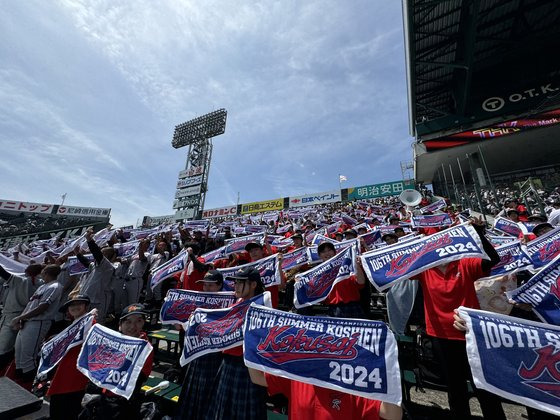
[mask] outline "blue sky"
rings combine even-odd
[[[0,7],[0,175],[0,198],[59,204],[62,193],[67,193],[66,205],[111,207],[113,224],[131,224],[143,216],[171,214],[177,174],[184,166],[187,150],[171,148],[173,129],[178,124],[221,107],[228,109],[226,134],[215,138],[206,208],[236,204],[238,190],[241,203],[336,189],[340,172],[348,177],[347,187],[401,179],[400,161],[413,158],[408,128],[401,7],[398,1],[375,0],[363,1],[156,1],[54,1],[4,1]]]

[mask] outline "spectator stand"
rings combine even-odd
[[[148,333],[148,337],[154,349],[154,362],[158,363],[162,362],[171,364],[172,365],[176,363],[179,359],[181,354],[181,349],[179,336],[179,332],[173,328],[161,328],[159,329],[155,329]]]

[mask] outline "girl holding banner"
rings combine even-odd
[[[328,307],[328,312],[329,316],[345,318],[364,318],[364,312],[361,303],[361,297],[360,292],[365,286],[366,280],[360,261],[356,258],[355,268],[355,272],[347,279],[335,285],[327,297],[324,302]],[[325,262],[335,256],[337,253],[333,244],[329,242],[323,242],[318,247],[318,252],[322,261]]]
[[[224,358],[214,381],[213,389],[210,395],[215,399],[206,416],[205,420],[254,420],[267,418],[266,407],[266,389],[253,383],[250,378],[248,368],[244,365],[243,354],[243,349],[241,344],[231,349],[223,351]],[[239,303],[264,293],[264,288],[258,271],[250,266],[240,270],[232,277],[235,282],[235,295]]]
[[[206,354],[192,361],[187,365],[179,399],[179,407],[174,417],[175,420],[199,419],[209,410],[209,406],[214,400],[211,393],[212,389],[213,381],[217,374],[223,359],[222,353],[217,352]],[[223,288],[223,275],[217,270],[210,270],[205,274],[203,279],[197,281],[203,285],[202,292],[220,292]]]

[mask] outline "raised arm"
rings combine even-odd
[[[89,229],[86,234],[86,236],[87,244],[97,264],[101,263],[102,260],[104,256],[103,255],[100,248],[94,240],[93,237],[93,230]]]
[[[147,261],[147,258],[145,254],[148,249],[150,244],[150,240],[148,239],[142,239],[140,243],[138,249],[138,259],[143,262]]]
[[[268,235],[266,231],[265,230],[264,236],[264,240],[263,238],[265,248],[266,248],[268,255],[273,255],[273,251],[271,246],[268,241]]]
[[[498,254],[495,249],[485,236],[485,223],[480,219],[474,219],[471,223],[477,232],[480,238],[483,248],[486,253],[490,258],[490,260],[482,260],[482,269],[485,271],[489,271],[494,266],[500,262],[500,258]]]
[[[365,272],[364,272],[361,259],[357,256],[356,257],[355,263],[356,267],[356,282],[361,285],[365,284],[366,282]]]
[[[202,272],[207,270],[208,269],[208,265],[204,264],[205,263],[200,262],[194,253],[193,249],[190,247],[186,249],[188,250],[187,251],[190,261],[192,261],[194,267],[197,271],[201,271]]]
[[[74,250],[74,253],[79,262],[85,267],[89,267],[90,261],[81,253],[79,245],[78,244]]]

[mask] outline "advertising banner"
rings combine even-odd
[[[289,197],[289,207],[291,208],[322,204],[338,202],[341,201],[341,194],[340,190],[334,190],[326,192],[310,194],[298,196]]]
[[[169,224],[174,223],[175,217],[174,213],[173,215],[156,216],[154,217],[148,216],[144,216],[142,224],[142,227],[147,228],[151,227],[155,227],[164,224]]]
[[[204,167],[202,166],[197,166],[195,167],[191,167],[188,169],[183,170],[179,172],[179,178],[184,178],[202,174],[204,171]]]
[[[176,220],[187,219],[191,219],[195,217],[196,215],[197,209],[195,208],[188,208],[183,210],[179,210],[175,213],[174,218]]]
[[[189,196],[194,195],[200,194],[201,190],[201,185],[195,185],[197,186],[193,186],[180,189],[176,191],[175,198],[177,199]]]
[[[204,210],[203,209],[202,218],[211,218],[222,217],[233,216],[237,214],[237,206],[227,206],[229,207],[224,207]]]
[[[199,175],[195,176],[181,179],[179,179],[177,183],[177,187],[178,189],[196,185],[201,184],[202,182],[203,175]]]
[[[175,200],[173,205],[173,209],[183,208],[188,207],[193,207],[198,206],[200,200],[199,196],[195,195],[178,200]]]
[[[376,198],[380,197],[398,195],[406,189],[413,189],[415,184],[411,181],[407,182],[400,180],[402,181],[396,181],[378,184],[361,186],[360,187],[348,188],[348,200],[358,200]]]
[[[81,217],[85,216],[89,218],[95,217],[102,218],[109,218],[111,209],[107,208],[95,208],[87,207],[65,206],[59,206],[56,214],[60,215],[71,216],[76,216]]]
[[[0,211],[4,211],[32,213],[50,214],[54,208],[53,204],[36,203],[15,201],[9,200],[0,199]]]
[[[284,202],[283,198],[278,198],[278,199],[242,204],[241,214],[245,214],[263,212],[274,210],[279,210],[283,209]]]

